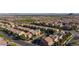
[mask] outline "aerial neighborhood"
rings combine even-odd
[[[75,45],[73,46],[79,45],[79,16],[70,16],[72,15],[64,16],[25,16],[17,15],[19,16],[15,15],[9,15],[7,16],[0,16],[0,46],[71,46]]]

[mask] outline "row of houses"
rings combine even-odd
[[[16,28],[15,26],[15,29],[22,30],[22,31],[29,32],[36,36],[40,35],[41,33],[40,29],[32,30],[34,29],[26,28],[21,26],[17,26]]]
[[[41,33],[42,32],[38,29],[34,30],[34,29],[27,28],[20,26],[14,26],[17,25],[11,22],[2,21],[4,22],[0,23],[0,24],[2,27],[3,28],[7,29],[12,32],[18,34],[20,37],[20,35],[24,35],[25,37],[32,38],[34,36],[39,36]],[[6,23],[5,24],[5,22],[6,22]]]
[[[66,34],[65,31],[59,31],[61,32],[57,34],[57,33],[52,34],[48,36],[42,37],[40,40],[39,44],[37,45],[45,46],[49,46],[57,44],[59,44],[59,41],[62,40],[63,40],[63,36],[67,35]]]
[[[49,35],[51,36],[48,36],[44,38],[41,40],[41,44],[39,45],[48,46],[49,45],[50,46],[54,44],[56,42],[58,42],[58,36],[54,35]]]
[[[19,35],[19,36],[24,35],[25,37],[32,38],[34,36],[38,36],[42,33],[41,32],[40,30],[31,30],[33,29],[29,30],[29,28],[27,32],[26,32],[22,30],[19,29],[21,28],[17,29],[19,28],[14,29],[16,28],[8,28],[8,30]]]

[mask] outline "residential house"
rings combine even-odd
[[[41,39],[41,41],[40,45],[43,46],[48,46],[49,45],[50,46],[54,44],[54,42],[52,38],[50,37],[46,37],[43,39]]]
[[[37,36],[41,34],[41,31],[39,30],[30,30],[28,31],[32,33],[32,34]]]
[[[9,30],[14,33],[19,35],[19,36],[24,34],[26,38],[26,33],[23,31],[18,30],[16,29],[10,28],[7,30]]]
[[[33,37],[33,34],[31,32],[27,32],[26,34],[29,39]]]
[[[58,41],[59,37],[58,35],[50,35],[48,36],[52,38],[54,42],[58,42],[59,40]]]
[[[58,35],[49,35],[49,36],[42,39],[41,40],[40,46],[41,45],[46,46],[50,46],[59,41],[59,39]]]

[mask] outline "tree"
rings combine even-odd
[[[53,34],[55,32],[53,30],[49,29],[47,29],[46,32],[48,34]]]
[[[26,40],[27,39],[23,33],[21,36],[20,34],[20,38],[23,40]]]

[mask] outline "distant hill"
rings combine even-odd
[[[0,16],[62,16],[75,15],[79,15],[79,13],[0,13]]]

